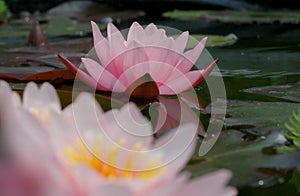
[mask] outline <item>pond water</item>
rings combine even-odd
[[[271,147],[277,144],[273,136],[285,130],[284,124],[295,110],[300,107],[300,62],[299,54],[300,48],[300,25],[262,24],[225,24],[214,22],[200,22],[194,21],[186,22],[164,19],[155,21],[157,25],[167,26],[182,30],[189,30],[191,34],[212,34],[225,35],[231,33],[237,34],[238,40],[233,46],[219,47],[209,47],[208,49],[212,56],[220,59],[218,65],[222,73],[225,84],[228,101],[228,108],[226,125],[215,148],[205,157],[200,158],[195,155],[186,169],[192,172],[193,177],[218,168],[228,168],[232,170],[234,175],[232,183],[240,188],[240,195],[296,195],[300,193],[296,188],[299,184],[299,174],[296,170],[300,162],[299,151],[291,154],[280,154],[265,152]],[[29,28],[27,25],[25,29],[19,28],[20,32],[27,32],[10,38],[2,34],[0,48],[3,52],[5,49],[24,46],[24,39]],[[49,37],[49,42],[69,40],[76,38],[90,37],[89,24],[83,27],[82,35],[75,34],[69,35],[53,35]],[[1,58],[2,73],[13,73],[6,67],[12,67],[16,71],[15,58],[20,56],[20,53],[5,53],[12,61],[8,60],[2,53]],[[205,90],[205,83],[196,89],[204,98],[208,96]],[[39,67],[39,71],[48,71],[54,67]],[[67,90],[70,86],[70,82],[59,87]],[[119,28],[128,27],[128,23],[120,23]],[[146,24],[151,20],[144,20],[140,22]],[[81,49],[76,52],[85,52],[87,49]],[[26,65],[29,70],[31,65]],[[22,53],[26,53],[26,48]]]

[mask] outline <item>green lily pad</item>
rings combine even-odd
[[[238,38],[236,35],[231,33],[232,34],[224,35],[226,36],[218,35],[207,35],[195,34],[190,36],[192,37],[189,37],[186,47],[186,49],[191,49],[195,47],[198,43],[194,40],[200,41],[204,38],[206,37],[208,38],[207,40],[206,47],[217,47],[228,46],[232,45],[237,42]]]
[[[175,11],[170,11],[163,13],[163,16],[168,18],[177,19],[188,20],[199,19],[199,18],[204,16],[210,13],[212,11],[206,10],[187,10],[189,11],[181,10],[173,10]]]
[[[297,83],[284,85],[276,85],[260,87],[256,87],[247,89],[244,91],[247,92],[265,95],[288,100],[298,102],[300,102],[300,82]]]
[[[200,41],[204,38],[207,37],[206,47],[215,47],[219,46],[220,47],[224,46],[228,46],[232,45],[237,42],[238,38],[235,34],[231,33],[227,35],[213,35],[191,34],[189,38],[186,47],[186,49],[191,49],[195,47],[198,43]],[[175,35],[171,37],[174,37],[175,39],[179,36],[177,35]],[[198,41],[195,41],[196,40]]]
[[[284,170],[291,170],[300,164],[300,152],[281,154],[264,154],[263,150],[271,146],[282,144],[286,141],[279,131],[274,131],[265,137],[261,137],[257,140],[253,141],[243,141],[243,135],[241,132],[234,130],[228,130],[223,132],[213,147],[205,156],[201,157],[195,155],[185,170],[190,171],[194,177],[212,171],[222,168],[230,169],[233,173],[233,177],[231,183],[236,186],[257,186],[262,184],[266,184],[276,178],[284,176]],[[282,173],[278,172],[282,170]]]
[[[229,101],[228,106],[227,114],[228,116],[225,121],[227,127],[242,127],[246,125],[254,128],[258,131],[262,133],[266,133],[270,130],[285,130],[284,124],[288,119],[292,111],[296,111],[300,104],[287,103],[275,102],[239,101]]]
[[[241,101],[228,101],[227,115],[229,116],[225,121],[227,127],[240,127],[246,125],[250,125],[254,129],[260,133],[264,134],[271,130],[278,130],[282,131],[285,130],[284,123],[288,121],[289,117],[293,111],[297,111],[300,106],[300,104],[291,103],[275,102]]]
[[[244,10],[240,11],[236,10],[211,11],[195,10],[186,10],[188,11],[180,10],[174,10],[176,11],[167,12],[162,15],[169,18],[184,20],[199,20],[212,21],[236,23],[278,23],[276,22],[283,23],[291,23],[298,24],[300,21],[300,12],[296,10],[294,11],[289,10],[283,11],[284,10],[276,11],[256,11]]]

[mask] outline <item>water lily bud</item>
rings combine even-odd
[[[32,26],[32,28],[28,37],[27,45],[30,46],[37,46],[44,45],[48,43],[48,40],[45,33],[40,26],[38,20],[35,20]]]

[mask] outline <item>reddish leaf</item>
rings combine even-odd
[[[70,80],[74,80],[75,76],[73,73],[68,70],[52,70],[50,71],[33,74],[30,75],[22,78],[19,78],[15,76],[4,74],[0,74],[0,79],[3,79],[7,81],[14,82],[20,82],[39,81],[52,81],[56,79]]]

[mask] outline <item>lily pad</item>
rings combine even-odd
[[[257,131],[264,134],[271,130],[281,130],[281,131],[285,130],[284,123],[288,121],[289,117],[293,111],[297,111],[300,106],[300,104],[279,102],[269,102],[247,101],[228,101],[227,115],[229,116],[225,121],[227,127],[235,127],[245,125],[250,125]]]
[[[192,37],[191,39],[190,37],[187,44],[186,49],[190,49],[195,47],[198,44],[193,40],[195,39],[198,40],[199,41],[205,37],[208,37],[206,45],[208,47],[219,47],[228,46],[232,45],[237,42],[238,38],[235,34],[232,33],[224,36],[220,35],[201,35],[197,34],[195,35],[191,35]]]
[[[192,160],[186,168],[186,170],[190,171],[194,177],[202,174],[222,168],[230,169],[233,173],[233,177],[231,183],[236,186],[257,186],[263,183],[266,184],[273,179],[277,177],[281,177],[280,170],[293,170],[300,162],[300,152],[281,154],[264,154],[263,149],[276,145],[282,144],[286,141],[280,132],[275,131],[266,136],[254,141],[243,141],[243,135],[241,132],[234,130],[227,130],[222,133],[214,147],[206,155],[202,157],[195,155]],[[269,172],[273,170],[278,172]]]
[[[40,80],[50,81],[58,78],[62,78],[68,80],[74,79],[74,75],[65,70],[65,67],[58,58],[57,54],[49,55],[28,55],[23,54],[22,56],[11,59],[3,62],[1,62],[6,64],[0,66],[0,79],[4,79],[15,82],[35,80],[33,81],[42,81]],[[76,53],[74,54],[63,54],[69,57],[73,62],[80,63],[80,58],[83,54]],[[10,54],[12,53],[7,53]]]
[[[198,43],[200,41],[204,38],[207,37],[206,47],[219,47],[228,46],[232,45],[237,42],[238,38],[235,34],[231,33],[227,35],[213,35],[195,34],[191,34],[189,38],[186,47],[186,49],[191,49],[195,47]],[[178,36],[179,35],[175,35],[171,37],[177,38]],[[194,41],[197,40],[198,42]]]
[[[285,99],[291,101],[300,102],[300,82],[299,82],[292,84],[280,85],[276,85],[260,87],[256,87],[247,89],[244,91],[247,92],[261,94],[274,97],[279,98]]]
[[[0,74],[0,79],[3,79],[7,81],[19,82],[23,82],[36,81],[34,82],[43,81],[53,81],[59,79],[62,81],[73,81],[75,77],[75,75],[68,70],[51,70],[51,71],[36,73],[37,74],[32,74],[28,76],[21,78],[19,78],[15,76],[3,74]]]
[[[300,15],[299,11],[293,11],[289,10],[283,11],[284,10],[264,11],[256,11],[244,10],[240,11],[236,10],[211,11],[195,10],[186,10],[188,11],[180,10],[174,10],[176,11],[167,12],[162,15],[169,18],[184,20],[198,20],[213,21],[222,22],[229,23],[227,22],[234,23],[289,23],[298,24],[300,21]]]

